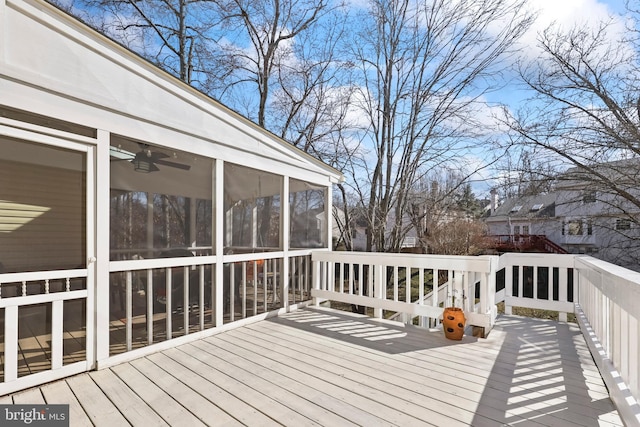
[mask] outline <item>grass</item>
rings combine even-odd
[[[512,314],[526,317],[559,321],[559,312],[550,310],[535,309],[520,307],[512,307]],[[567,321],[573,323],[577,323],[576,320],[575,315],[569,312],[567,316]],[[500,314],[504,314],[504,302],[497,303],[498,313]]]

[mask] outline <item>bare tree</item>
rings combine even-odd
[[[360,75],[360,106],[367,123],[359,133],[360,141],[372,148],[369,157],[359,159],[367,168],[354,178],[355,188],[366,205],[369,224],[367,249],[398,251],[401,246],[408,224],[406,217],[415,183],[420,179],[421,171],[444,169],[452,165],[462,165],[471,145],[483,140],[482,126],[476,119],[483,107],[482,94],[493,87],[504,58],[509,54],[514,42],[530,26],[531,18],[525,10],[523,1],[493,0],[478,2],[471,0],[452,1],[370,0],[368,12],[360,17],[363,29],[352,43]]]
[[[213,53],[211,49],[214,44],[214,30],[217,26],[216,16],[211,11],[211,0],[76,0],[70,4],[57,0],[50,0],[55,4],[61,6],[85,20],[93,26],[187,83],[197,87],[203,78],[202,73],[207,73],[206,64],[202,63],[203,58],[210,58]]]
[[[416,184],[410,197],[409,208],[406,215],[410,220],[423,253],[459,254],[468,254],[475,251],[476,243],[483,231],[479,218],[483,211],[483,207],[475,197],[466,176],[454,171],[449,171],[445,173],[432,173],[423,178]],[[449,249],[444,248],[442,243],[450,238],[456,243]],[[463,231],[471,233],[461,241],[459,231]],[[468,252],[459,252],[469,242]],[[453,229],[460,226],[458,230]]]
[[[219,90],[221,99],[236,97],[234,104],[247,104],[247,113],[255,118],[256,122],[263,127],[269,128],[267,121],[268,104],[278,80],[278,73],[289,63],[296,62],[294,45],[297,39],[314,30],[321,20],[333,10],[328,0],[276,0],[272,1],[238,0],[217,0],[219,14],[224,24],[224,35],[228,42],[219,45],[225,52],[227,66],[226,79],[211,83]],[[247,98],[248,89],[257,93],[256,102],[254,107],[254,97]],[[219,68],[225,68],[225,64],[218,63]]]
[[[534,95],[526,107],[513,114],[506,114],[505,122],[512,131],[510,144],[513,149],[527,151],[539,161],[553,162],[571,166],[569,172],[558,176],[557,185],[573,192],[575,200],[563,200],[567,206],[582,203],[585,192],[597,202],[599,218],[593,218],[601,229],[620,234],[624,238],[611,238],[609,251],[614,251],[627,259],[640,241],[637,231],[640,224],[640,46],[636,37],[640,14],[636,11],[628,10],[626,22],[631,24],[630,31],[621,31],[615,19],[600,23],[596,28],[578,27],[567,30],[552,26],[539,35],[540,56],[532,60],[521,60],[519,70],[521,79]],[[631,225],[619,226],[620,219]]]

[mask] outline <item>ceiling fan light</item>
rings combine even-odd
[[[135,154],[135,158],[131,161],[134,166],[134,171],[142,173],[148,173],[158,169],[154,167],[153,163],[144,152],[139,152]]]

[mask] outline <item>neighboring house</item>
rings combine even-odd
[[[556,202],[558,195],[555,193],[539,195],[504,200],[501,205],[494,208],[485,219],[488,229],[488,234],[494,236],[515,236],[544,235],[553,241],[559,242],[562,233],[556,218]]]
[[[637,207],[619,197],[595,189],[591,182],[575,179],[577,169],[569,169],[558,181],[555,191],[551,193],[508,199],[495,209],[485,218],[489,235],[494,237],[493,242],[509,242],[514,245],[511,249],[518,249],[516,244],[521,243],[520,249],[524,251],[534,251],[541,248],[529,247],[523,243],[533,241],[529,236],[543,236],[569,253],[578,254],[587,254],[635,270],[639,270],[640,229],[638,227],[640,212]],[[639,189],[629,189],[637,193]]]

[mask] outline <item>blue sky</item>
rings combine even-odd
[[[531,7],[538,12],[538,17],[532,28],[522,39],[519,54],[526,58],[535,58],[538,54],[536,47],[537,35],[549,26],[554,24],[568,29],[576,25],[583,27],[595,26],[600,22],[610,19],[614,19],[614,27],[621,31],[625,31],[624,23],[618,14],[625,13],[624,0],[529,0]],[[516,110],[531,95],[518,81],[514,72],[511,81],[501,90],[486,94],[485,99],[490,105],[507,104],[512,110]],[[496,182],[492,179],[496,173],[492,168],[475,175],[473,184],[474,190],[478,196],[485,196]],[[497,113],[493,108],[489,107],[485,115],[489,122],[492,113]],[[483,151],[476,151],[478,163],[483,163]]]

